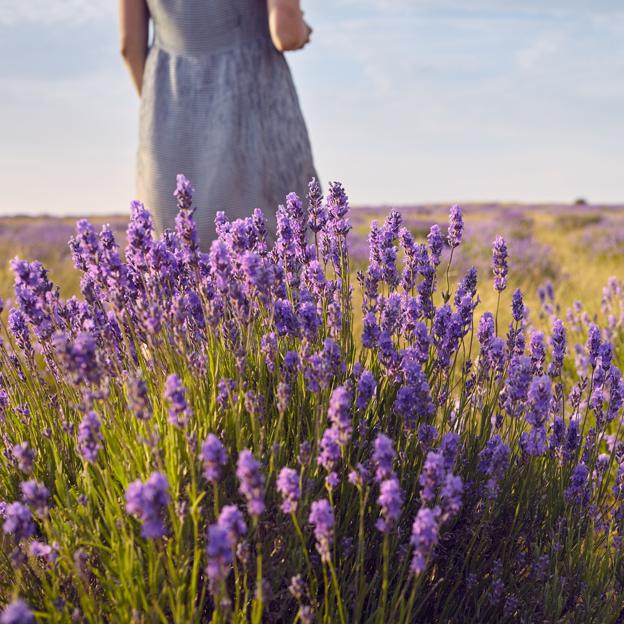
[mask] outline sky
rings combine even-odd
[[[342,180],[354,205],[486,201],[565,202],[581,197],[598,203],[624,202],[624,3],[612,0],[302,0],[307,19],[315,30],[309,47],[287,55],[311,138],[320,180]],[[0,214],[31,213],[80,214],[124,212],[135,195],[134,176],[139,104],[118,51],[116,3],[112,0],[0,0]]]

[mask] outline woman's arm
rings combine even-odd
[[[268,0],[269,27],[271,36],[273,43],[278,50],[282,52],[300,49],[308,43],[312,30],[304,20],[300,5],[300,0]]]
[[[120,50],[138,93],[140,96],[144,70],[148,49],[149,11],[145,0],[119,0]]]

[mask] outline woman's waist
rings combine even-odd
[[[161,30],[156,27],[154,34],[154,45],[167,52],[178,56],[199,57],[237,48],[244,48],[253,46],[272,45],[269,33],[252,29],[245,28],[241,25],[222,32],[202,32],[201,28],[183,31],[166,29]]]

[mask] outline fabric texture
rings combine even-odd
[[[217,211],[224,211],[230,220],[247,216],[258,206],[269,218],[269,230],[274,230],[276,207],[291,190],[305,197],[307,181],[316,176],[309,139],[290,71],[284,56],[275,49],[269,36],[266,0],[147,0],[154,27],[154,37],[148,53],[144,75],[140,109],[139,144],[137,159],[137,196],[152,211],[158,230],[174,227],[176,204],[173,195],[177,173],[184,173],[194,186],[195,215],[202,248],[206,249],[215,236],[214,219]]]

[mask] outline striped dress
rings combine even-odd
[[[206,250],[214,236],[214,219],[217,211],[224,211],[229,219],[246,217],[258,206],[268,217],[270,231],[274,228],[276,206],[293,190],[303,197],[308,180],[316,176],[309,139],[290,72],[284,56],[273,47],[269,34],[266,0],[147,0],[153,23],[154,35],[146,61],[140,107],[139,142],[137,157],[137,196],[151,210],[158,230],[173,227],[177,209],[173,194],[177,173],[184,173],[195,188],[194,200],[200,243]]]

